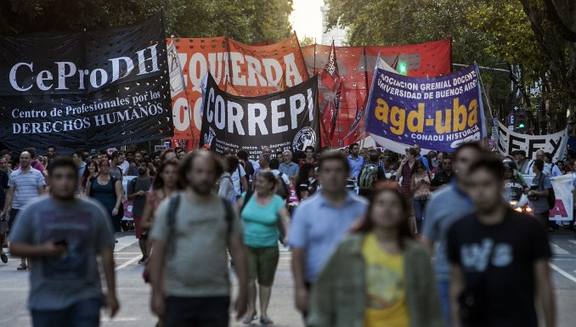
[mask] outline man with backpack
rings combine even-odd
[[[368,197],[370,196],[374,185],[377,181],[385,180],[385,174],[383,168],[379,164],[379,154],[377,150],[371,149],[368,155],[368,161],[361,170],[358,179],[359,195],[363,196]]]
[[[160,317],[165,327],[186,326],[204,326],[225,327],[229,325],[229,312],[231,291],[228,268],[227,251],[232,255],[239,288],[235,306],[238,318],[245,316],[247,304],[247,266],[239,220],[232,206],[227,200],[220,198],[212,193],[217,180],[222,175],[223,167],[214,154],[206,151],[195,151],[184,158],[178,172],[179,180],[187,183],[185,191],[177,193],[164,201],[157,210],[151,236],[153,247],[149,265],[152,294],[151,304],[153,312]]]

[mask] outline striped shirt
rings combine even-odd
[[[12,209],[20,209],[40,195],[40,189],[46,185],[44,177],[40,171],[31,167],[30,167],[29,171],[24,173],[21,169],[17,169],[10,174],[9,187],[13,188],[14,194],[12,204]]]

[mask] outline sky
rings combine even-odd
[[[290,21],[292,25],[293,30],[295,30],[300,40],[302,40],[305,36],[315,38],[316,42],[320,43],[322,36],[322,15],[321,8],[324,4],[324,0],[293,0],[293,11],[290,17]]]

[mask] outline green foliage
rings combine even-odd
[[[305,37],[299,40],[300,46],[302,47],[315,44],[315,40],[311,37],[305,36]]]
[[[544,0],[378,0],[366,1],[344,0],[326,0],[329,7],[328,16],[329,28],[336,25],[349,28],[349,44],[354,45],[404,44],[420,42],[451,37],[453,41],[453,62],[468,64],[475,62],[481,65],[502,68],[507,68],[514,65],[520,69],[521,75],[518,86],[524,94],[522,101],[524,105],[535,107],[534,97],[549,99],[554,102],[553,108],[564,110],[574,104],[576,96],[576,46],[562,38]],[[511,106],[509,95],[510,91],[510,81],[507,74],[496,72],[483,72],[482,77],[492,103],[504,114]]]
[[[292,0],[125,0],[25,0],[1,0],[0,5],[0,34],[9,34],[54,31],[66,31],[70,32],[99,29],[136,23],[153,14],[162,11],[164,14],[167,33],[184,37],[229,36],[242,42],[253,43],[274,42],[289,36],[291,28],[288,18],[292,10]]]

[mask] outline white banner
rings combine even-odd
[[[500,122],[498,122],[498,142],[497,147],[500,152],[505,155],[511,155],[513,151],[521,150],[526,152],[527,158],[531,159],[535,159],[535,155],[538,150],[543,150],[548,153],[552,154],[554,162],[564,158],[566,153],[568,136],[568,129],[553,134],[543,135],[535,135],[521,134],[510,130]]]
[[[575,173],[550,178],[556,198],[555,207],[549,211],[549,219],[555,221],[569,221],[573,220],[574,197],[573,199],[574,182],[576,179],[576,175]],[[524,180],[528,185],[532,185],[533,175],[522,175]]]
[[[573,203],[574,199],[573,197],[574,183],[575,174],[569,174],[551,178],[552,185],[555,193],[556,199],[556,204],[554,208],[550,210],[550,219],[558,221],[569,221],[573,220]]]

